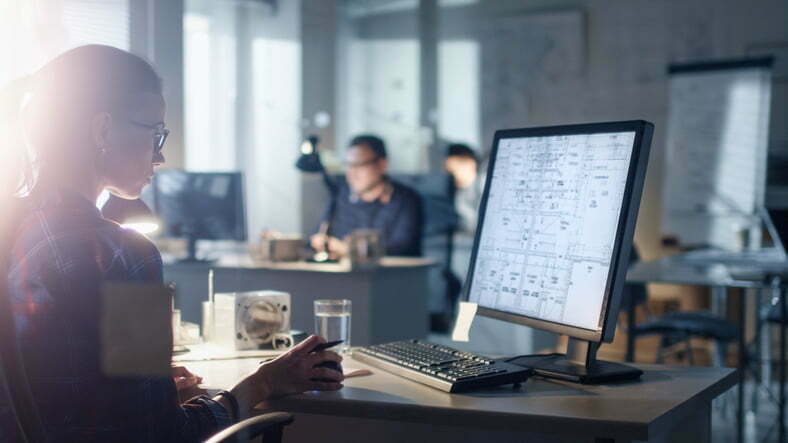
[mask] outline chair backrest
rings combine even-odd
[[[262,435],[264,443],[281,443],[284,427],[292,423],[294,419],[293,414],[278,412],[274,412],[246,419],[227,428],[221,431],[204,442],[207,443],[245,442],[259,437]]]
[[[451,176],[444,173],[434,173],[430,174],[391,174],[392,179],[413,189],[422,197],[422,202],[424,218],[423,237],[447,235],[452,235],[457,228],[459,219],[455,209],[454,199],[456,190]]]
[[[423,252],[424,256],[436,259],[441,263],[441,272],[439,276],[431,278],[430,288],[438,293],[443,293],[449,305],[446,309],[452,312],[462,288],[462,281],[452,272],[452,265],[454,254],[454,235],[459,225],[459,217],[455,208],[455,198],[456,188],[452,176],[445,173],[433,173],[429,174],[393,174],[390,178],[413,189],[422,197],[423,225]]]

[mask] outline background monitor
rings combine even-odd
[[[644,181],[653,125],[643,121],[617,122],[498,131],[493,144],[466,289],[466,299],[479,305],[478,312],[483,315],[570,336],[570,360],[579,361],[586,370],[597,365],[594,352],[602,341],[612,341],[632,243],[632,239]],[[626,373],[623,365],[615,365]]]
[[[186,238],[189,242],[189,250],[187,260],[196,260],[196,240],[228,240],[245,241],[247,237],[242,174],[238,172],[188,172],[176,170],[158,170],[151,184],[143,193],[142,198],[162,221],[162,235],[166,237]]]

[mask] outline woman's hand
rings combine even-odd
[[[318,336],[312,335],[281,356],[260,366],[255,372],[242,380],[231,391],[236,397],[242,410],[241,417],[245,417],[250,409],[259,403],[268,399],[315,390],[331,391],[341,389],[344,378],[343,373],[327,368],[319,368],[314,366],[326,361],[342,362],[342,357],[333,351],[326,350],[318,352],[311,352],[318,344],[325,343],[324,339]],[[225,399],[217,397],[217,401],[228,407]]]
[[[335,237],[318,233],[310,237],[310,243],[313,249],[318,252],[328,252],[331,259],[339,259],[347,255],[348,249],[347,243]]]
[[[175,382],[177,390],[181,391],[193,388],[202,382],[203,378],[192,373],[186,368],[182,366],[173,366],[171,375]]]
[[[191,398],[206,393],[203,389],[198,386],[203,380],[203,378],[192,373],[187,368],[180,366],[173,366],[171,374],[176,386],[178,397],[180,402],[184,402]]]
[[[329,237],[324,234],[318,233],[310,236],[310,244],[312,248],[316,251],[321,252],[325,251],[328,245],[328,241]]]
[[[326,350],[315,353],[310,351],[318,345],[326,342],[324,339],[313,334],[286,353],[273,360],[262,365],[255,374],[260,380],[269,398],[315,390],[337,390],[341,388],[344,377],[342,373],[328,368],[320,368],[314,366],[326,361],[342,362],[342,357],[333,351]]]

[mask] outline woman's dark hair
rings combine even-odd
[[[35,168],[45,168],[47,163],[61,165],[82,154],[77,152],[69,152],[68,148],[85,145],[91,116],[101,112],[115,112],[130,108],[135,95],[147,92],[162,94],[162,81],[149,62],[138,56],[113,47],[100,45],[86,45],[67,51],[50,61],[30,78],[28,99],[23,111],[22,120],[25,135],[35,155]],[[31,187],[31,177],[26,177],[26,186]]]

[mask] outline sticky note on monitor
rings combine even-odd
[[[452,341],[459,341],[468,342],[470,329],[478,307],[478,303],[466,302],[460,302],[459,310],[452,336]]]

